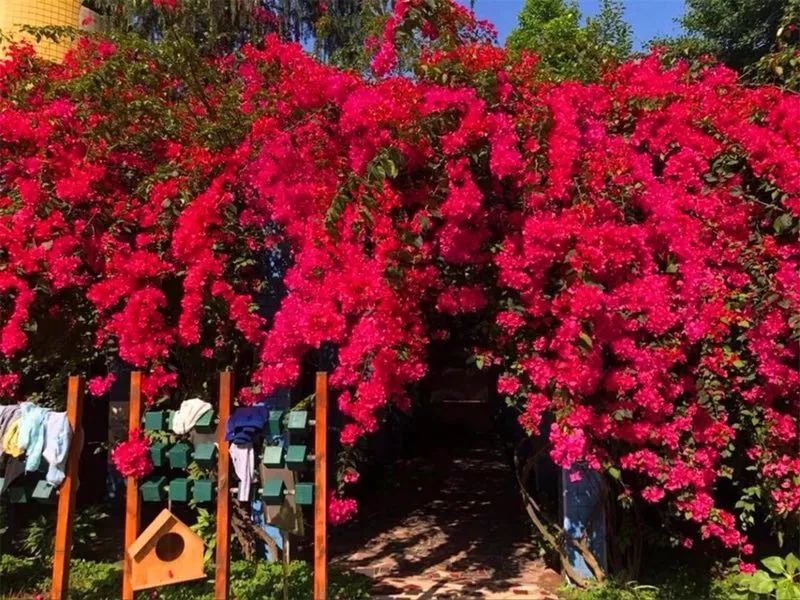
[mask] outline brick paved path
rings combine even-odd
[[[394,465],[383,489],[362,503],[358,522],[346,528],[334,530],[331,540],[334,563],[367,574],[375,580],[375,599],[462,599],[478,598],[498,600],[549,600],[557,597],[553,592],[560,584],[560,577],[544,565],[538,556],[531,526],[522,508],[511,471],[491,442],[465,449],[436,448],[427,456],[399,462]]]

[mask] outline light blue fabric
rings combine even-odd
[[[49,410],[42,407],[37,406],[30,402],[23,402],[20,406],[21,411],[20,415],[21,419],[19,424],[18,441],[19,447],[26,451],[25,471],[29,472],[34,471],[40,466],[44,445],[44,425],[46,416]]]
[[[46,477],[47,482],[56,487],[60,485],[65,478],[65,466],[68,454],[72,433],[66,413],[62,412],[50,412],[45,418],[45,438],[43,456],[49,465]]]

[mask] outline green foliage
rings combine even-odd
[[[510,35],[506,44],[514,51],[529,50],[539,55],[544,76],[555,80],[576,79],[587,81],[596,80],[604,68],[623,60],[630,54],[632,46],[631,28],[624,20],[622,4],[617,0],[602,0],[599,13],[582,24],[581,14],[576,3],[563,0],[527,0],[520,14],[518,26]]]
[[[800,91],[800,57],[798,53],[800,49],[800,33],[797,26],[800,21],[800,0],[789,0],[784,11],[783,19],[775,34],[774,43],[770,52],[761,58],[752,68],[750,73],[756,82],[777,85],[793,91]]]
[[[33,558],[49,560],[53,556],[56,522],[56,512],[49,511],[32,520],[24,530],[21,545],[27,555]],[[90,507],[76,513],[72,531],[73,549],[76,555],[81,556],[91,550],[97,540],[98,524],[109,516],[97,507]]]
[[[764,568],[757,570],[751,574],[741,574],[732,576],[733,589],[730,596],[731,600],[800,600],[800,558],[790,552],[786,557],[771,556],[760,561]]]
[[[214,555],[216,544],[216,514],[204,508],[200,507],[197,510],[197,521],[189,528],[193,531],[203,540],[205,550],[204,559],[206,563],[210,562]]]
[[[267,34],[275,33],[285,40],[307,43],[318,58],[343,66],[360,67],[366,64],[363,48],[367,32],[371,30],[378,16],[387,14],[389,3],[384,0],[338,0],[334,3],[317,0],[180,0],[178,10],[159,10],[154,8],[151,0],[93,0],[94,8],[107,15],[106,22],[113,30],[134,33],[146,39],[162,41],[175,37],[185,37],[204,53],[218,53],[234,49],[246,42],[257,43]]]
[[[278,563],[235,561],[231,565],[231,594],[238,600],[284,600],[284,579],[283,566]],[[74,560],[71,565],[70,600],[113,600],[119,597],[121,582],[121,569],[118,563],[108,563]],[[49,588],[49,569],[43,569],[41,561],[4,555],[0,559],[0,599],[22,594],[42,593]],[[370,598],[370,581],[365,577],[333,570],[330,576],[330,597],[334,600],[366,600]],[[150,597],[162,600],[213,600],[213,582],[209,580],[160,588]],[[306,562],[294,561],[288,567],[288,596],[293,600],[311,600],[313,575],[311,567]]]
[[[698,35],[709,42],[723,61],[736,68],[743,68],[753,64],[769,52],[788,3],[786,0],[738,0],[734,2],[727,0],[686,0],[686,13],[681,22],[689,33]]]

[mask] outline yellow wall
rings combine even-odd
[[[80,27],[81,0],[0,0],[0,30],[17,38],[21,37],[19,33],[19,25],[44,26],[50,25]],[[69,40],[58,44],[44,40],[36,46],[40,55],[51,60],[60,60],[68,47]]]

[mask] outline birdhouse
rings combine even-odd
[[[168,452],[168,457],[171,469],[187,469],[189,462],[190,450],[191,450],[189,445],[185,443],[179,442],[170,448]]]
[[[193,490],[193,498],[196,503],[207,503],[212,501],[213,497],[214,484],[212,480],[204,479],[194,481]]]
[[[32,498],[40,502],[47,503],[53,503],[56,497],[56,488],[46,481],[44,480],[38,480],[36,483],[32,493]]]
[[[308,454],[306,445],[290,445],[287,449],[285,457],[285,462],[288,468],[292,470],[303,470],[306,466],[307,454]]]
[[[287,427],[291,434],[300,435],[305,434],[308,424],[308,412],[296,410],[288,412]]]
[[[164,411],[146,411],[144,417],[144,430],[151,431],[163,430],[165,425],[165,415]]]
[[[208,410],[203,414],[201,415],[195,424],[194,428],[199,432],[208,432],[213,431],[214,417],[214,410]]]
[[[216,447],[214,443],[200,443],[195,445],[193,454],[193,458],[201,467],[210,468],[215,464],[216,452]]]
[[[283,481],[279,479],[271,479],[264,482],[262,489],[262,495],[264,503],[268,505],[281,505],[283,502],[284,495],[287,490]]]
[[[269,428],[269,432],[271,436],[277,436],[281,434],[281,430],[283,417],[283,411],[279,410],[270,410],[268,420]]]
[[[163,467],[166,463],[166,456],[168,449],[168,444],[158,442],[154,443],[150,446],[150,454],[152,462],[155,467]]]
[[[169,511],[164,509],[127,550],[131,563],[131,582],[134,590],[140,590],[205,578],[203,563],[204,555],[204,547],[201,538]]]
[[[190,494],[191,483],[189,479],[185,478],[177,478],[170,481],[168,494],[170,500],[177,502],[189,502]]]
[[[277,468],[283,466],[283,447],[279,446],[265,446],[262,459],[262,463],[267,466]]]
[[[298,505],[305,506],[309,506],[313,504],[313,499],[314,483],[303,482],[301,483],[297,483],[295,489],[295,500]]]
[[[165,478],[162,476],[152,476],[143,481],[140,486],[141,495],[144,502],[161,502],[164,498],[164,492]]]

